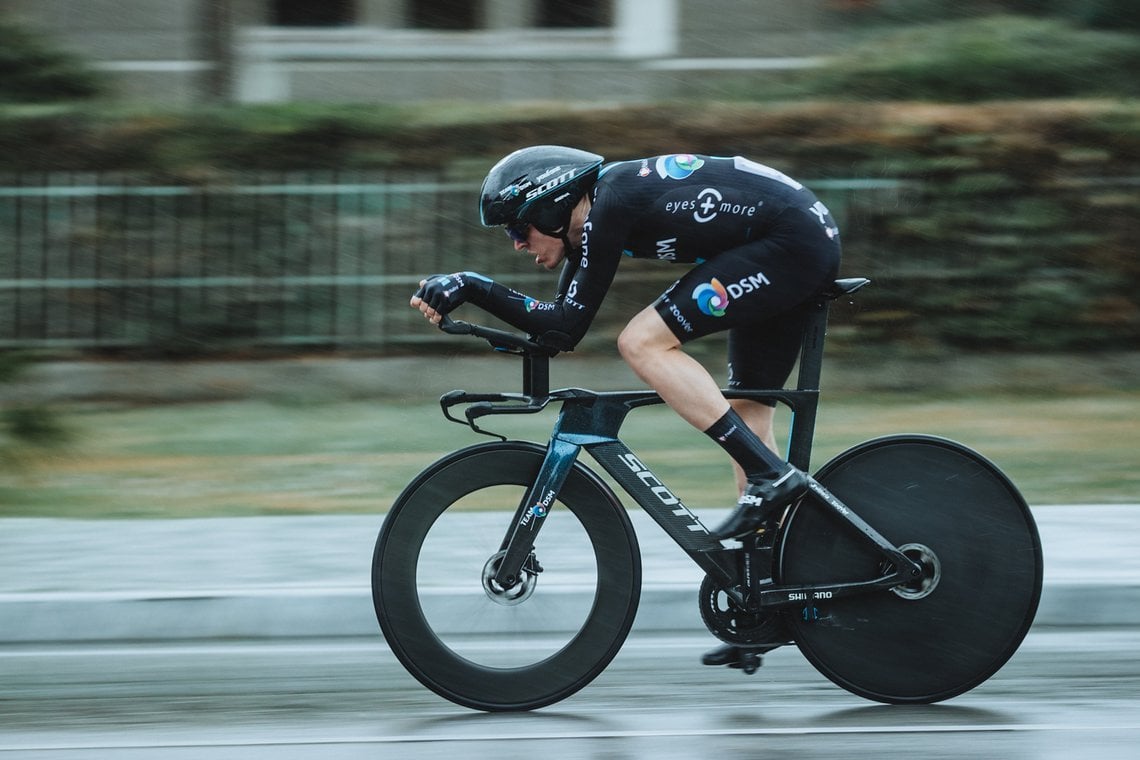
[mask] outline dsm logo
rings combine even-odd
[[[704,160],[691,154],[676,154],[659,157],[656,161],[655,168],[659,177],[681,180],[690,176],[704,165]]]
[[[718,279],[714,278],[708,283],[702,283],[694,289],[692,296],[701,312],[708,316],[723,317],[730,302],[741,297],[758,290],[762,287],[770,284],[770,280],[761,271],[725,286]]]
[[[694,289],[692,296],[701,312],[708,316],[723,317],[729,302],[728,292],[717,278],[713,278],[710,282],[699,285]]]

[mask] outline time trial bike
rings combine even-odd
[[[627,510],[607,482],[578,459],[583,448],[705,573],[697,599],[702,619],[714,636],[735,645],[771,644],[776,630],[821,673],[855,695],[887,703],[929,703],[951,698],[980,685],[1000,669],[1019,647],[1035,616],[1042,585],[1042,548],[1031,512],[1012,482],[990,461],[962,444],[929,435],[892,435],[859,443],[815,472],[806,495],[788,509],[778,527],[740,540],[716,541],[695,513],[617,436],[629,411],[663,402],[653,391],[596,392],[579,388],[549,389],[549,359],[557,352],[519,334],[447,319],[440,326],[449,333],[473,335],[523,359],[522,393],[450,391],[439,400],[445,417],[479,431],[486,416],[538,413],[553,403],[562,406],[548,443],[500,439],[463,448],[430,465],[409,484],[388,512],[375,545],[371,574],[374,605],[380,627],[396,658],[426,687],[454,703],[485,711],[531,710],[560,701],[592,682],[618,653],[635,619],[641,591],[641,555]],[[792,409],[787,459],[807,472],[816,420],[827,317],[832,300],[858,291],[868,280],[853,278],[837,281],[817,299],[803,340],[795,389],[725,390],[728,398],[774,399]],[[750,672],[759,663],[752,654],[741,665]],[[459,405],[466,405],[462,420],[451,413]]]

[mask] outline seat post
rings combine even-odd
[[[797,385],[796,401],[791,406],[793,413],[788,450],[788,462],[807,472],[809,466],[818,408],[825,340],[831,302],[839,297],[853,294],[871,282],[865,278],[850,278],[835,281],[831,288],[821,293],[811,305],[811,310],[806,323],[801,347]]]
[[[830,304],[830,299],[821,296],[812,306],[805,328],[801,348],[795,400],[791,405],[792,415],[787,457],[790,463],[804,471],[809,471],[819,399],[819,390],[822,367],[823,349]]]
[[[819,390],[821,377],[824,348],[831,299],[822,297],[814,303],[806,324],[800,351],[800,358],[797,382],[797,390]]]

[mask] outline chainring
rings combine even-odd
[[[707,574],[701,585],[699,602],[700,612],[705,625],[714,636],[727,643],[742,645],[756,645],[784,643],[790,639],[778,614],[747,610],[739,607],[716,581]]]

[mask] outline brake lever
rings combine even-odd
[[[480,402],[470,406],[465,410],[466,424],[474,432],[491,437],[497,438],[504,442],[508,440],[506,436],[482,428],[476,424],[475,420],[491,411],[491,402]]]
[[[522,401],[529,405],[533,403],[532,398],[521,394],[487,393],[469,393],[463,390],[453,390],[445,393],[439,399],[442,412],[445,418],[453,422],[470,426],[472,417],[466,412],[467,421],[462,420],[450,414],[450,408],[463,404],[477,404],[481,406],[494,406],[485,402]],[[486,412],[476,415],[476,417],[483,416]]]

